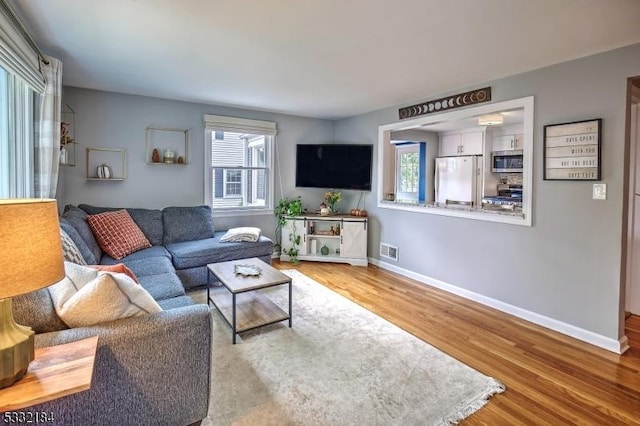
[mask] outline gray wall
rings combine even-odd
[[[205,113],[254,119],[271,120],[277,122],[278,134],[276,140],[283,185],[281,191],[277,169],[275,177],[275,201],[279,200],[282,194],[288,197],[301,195],[306,205],[313,209],[317,208],[323,193],[319,190],[300,190],[295,188],[295,144],[300,143],[329,143],[333,141],[334,123],[331,121],[176,101],[90,90],[68,87],[64,87],[63,101],[71,106],[75,112],[77,150],[75,167],[62,167],[58,195],[60,205],[86,203],[100,206],[157,208],[203,204],[204,196],[204,134],[203,117]],[[190,128],[188,166],[154,166],[146,164],[145,149],[145,128],[150,125],[172,128]],[[85,181],[85,147],[123,148],[127,150],[126,180],[119,182]],[[272,214],[265,215],[228,218],[216,218],[215,223],[216,229],[225,229],[236,226],[259,226],[267,236],[274,237],[275,219]]]
[[[622,335],[621,301],[625,297],[621,289],[622,237],[626,86],[628,77],[640,75],[640,44],[598,55],[499,80],[458,89],[450,93],[490,85],[495,102],[535,95],[533,227],[525,227],[432,215],[381,209],[376,207],[376,188],[366,194],[366,207],[370,214],[369,256],[378,257],[380,240],[399,246],[400,259],[397,266],[595,333],[616,340]],[[156,208],[172,205],[190,205],[203,203],[203,114],[207,113],[277,121],[279,168],[276,172],[276,201],[281,195],[278,170],[281,174],[283,195],[289,197],[301,195],[308,210],[318,209],[324,190],[295,189],[295,144],[336,142],[377,144],[377,126],[397,121],[397,106],[335,122],[260,112],[87,90],[67,87],[63,99],[76,110],[76,139],[80,143],[76,167],[64,167],[60,198],[63,203]],[[592,182],[542,181],[542,134],[544,125],[603,117],[602,182],[608,184],[607,201],[591,200]],[[148,124],[191,129],[189,167],[161,167],[145,165],[145,128]],[[122,182],[87,182],[84,178],[84,148],[89,147],[125,147],[128,151],[127,181]],[[276,223],[272,215],[215,220],[219,229],[240,225],[260,226],[271,237]],[[355,207],[361,192],[343,191],[344,199],[339,206],[343,211]],[[446,94],[415,94],[426,101]],[[374,186],[378,183],[374,169]]]
[[[526,227],[441,216],[382,209],[376,207],[376,188],[369,194],[367,204],[372,220],[369,235],[369,255],[378,258],[380,241],[399,246],[399,260],[397,266],[589,331],[616,340],[622,335],[621,300],[624,296],[621,289],[622,237],[626,90],[628,77],[640,75],[640,44],[629,47],[454,91],[449,94],[490,85],[494,102],[534,95],[535,99],[533,208],[533,227]],[[543,141],[543,125],[592,119],[603,118],[602,159],[602,182],[608,184],[607,201],[591,200],[592,182],[542,181]],[[377,143],[377,126],[397,121],[397,106],[336,122],[335,136],[338,142]],[[427,94],[420,97],[424,100],[438,98],[447,94]]]

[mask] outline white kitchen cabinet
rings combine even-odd
[[[474,132],[470,132],[462,133],[462,142],[461,155],[483,155],[484,139],[484,132],[480,131],[476,131]]]
[[[515,135],[514,146],[516,150],[523,150],[524,144],[524,135],[522,134],[517,134]]]
[[[460,149],[462,138],[460,133],[453,134],[444,134],[440,136],[440,157],[451,156],[456,156],[460,155]]]
[[[523,150],[523,134],[512,134],[510,135],[503,135],[494,137],[492,143],[492,151],[502,151]]]
[[[465,132],[448,133],[440,135],[440,157],[450,156],[483,155],[484,147],[484,131],[467,131]]]
[[[318,215],[306,215],[286,219],[286,223],[282,228],[281,238],[283,251],[280,257],[280,261],[291,261],[285,251],[290,247],[294,237],[289,237],[294,234],[301,236],[300,240],[298,260],[313,261],[347,263],[358,266],[367,266],[368,262],[367,255],[367,235],[368,221],[366,217],[360,217],[345,215],[322,216]],[[296,232],[291,232],[295,223]]]

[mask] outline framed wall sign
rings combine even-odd
[[[543,155],[544,161],[543,180],[571,180],[594,181],[601,180],[601,142],[602,118],[590,120],[544,126],[544,144]]]

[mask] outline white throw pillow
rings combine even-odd
[[[49,287],[55,310],[60,318],[71,328],[90,326],[119,319],[161,311],[162,309],[148,292],[128,276],[124,274],[101,271],[69,262],[65,262],[66,277],[61,281]]]

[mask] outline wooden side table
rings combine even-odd
[[[12,411],[21,409],[86,390],[90,389],[97,347],[98,336],[66,344],[36,349],[34,361],[30,364],[27,372],[23,378],[9,387],[0,389],[0,412]]]

